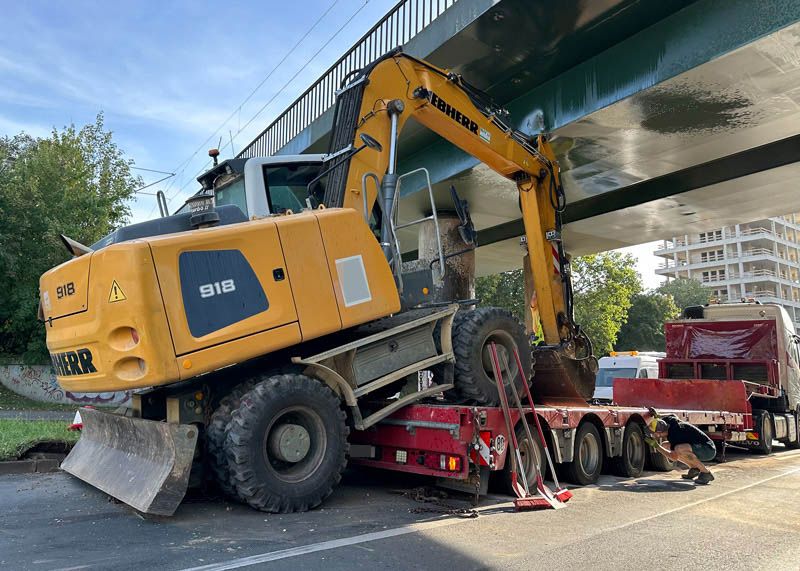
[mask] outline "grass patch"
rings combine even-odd
[[[33,410],[64,411],[69,411],[73,412],[81,405],[71,404],[62,404],[41,402],[33,400],[18,394],[5,387],[0,384],[0,411]]]
[[[17,459],[28,449],[39,442],[64,442],[72,444],[78,440],[81,433],[67,430],[67,423],[63,421],[33,421],[0,419],[0,461],[13,460]]]

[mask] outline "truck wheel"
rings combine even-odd
[[[611,467],[614,474],[621,477],[637,478],[641,475],[644,469],[646,450],[646,446],[641,426],[636,422],[631,422],[625,428],[622,441],[622,456],[611,458]]]
[[[231,392],[220,400],[218,407],[214,411],[206,430],[206,444],[209,460],[209,468],[217,484],[224,494],[229,497],[237,498],[236,490],[231,482],[230,472],[225,447],[227,429],[232,417],[232,412],[239,407],[241,397],[253,387],[253,382],[245,382],[233,388]]]
[[[752,447],[753,451],[759,454],[768,455],[772,453],[774,432],[770,413],[766,411],[757,411],[757,416],[755,420],[755,425],[758,430],[759,435],[759,439],[755,446]]]
[[[648,454],[646,455],[645,464],[649,470],[661,472],[668,472],[675,469],[675,462],[667,458],[658,452],[653,450],[648,450]]]
[[[800,407],[799,405],[794,414],[791,418],[791,422],[795,422],[797,441],[792,442],[787,439],[785,445],[787,449],[795,449],[800,448]]]
[[[524,427],[519,423],[515,431],[519,447],[522,460],[523,469],[531,492],[534,492],[536,484],[534,467],[538,467],[539,473],[544,477],[546,466],[543,447],[536,432],[532,432],[533,436],[533,443],[528,438]],[[517,470],[517,463],[516,456],[509,448],[503,472],[506,485],[508,491],[513,494],[512,484],[512,472],[517,471],[518,479],[521,485],[521,479]]]
[[[596,427],[590,422],[584,422],[576,431],[574,446],[573,461],[565,464],[566,473],[569,480],[576,484],[587,485],[595,483],[599,478],[603,465],[603,447],[600,435]]]
[[[523,390],[523,382],[530,383],[531,369],[531,352],[524,326],[509,312],[501,308],[487,307],[466,312],[458,321],[453,333],[453,347],[456,360],[454,368],[454,378],[455,390],[461,397],[477,404],[493,406],[499,404],[499,397],[494,378],[490,354],[489,344],[495,341],[499,355],[504,354],[509,366],[509,371],[503,371],[506,390],[510,397],[510,384],[512,377],[519,391]],[[518,349],[524,370],[520,375],[513,354],[514,346]]]
[[[226,451],[233,484],[240,498],[254,508],[271,513],[284,513],[306,511],[319,505],[333,490],[340,480],[347,461],[349,428],[339,400],[329,387],[307,376],[300,374],[284,374],[271,377],[259,383],[242,397],[239,407],[233,414],[226,437]]]

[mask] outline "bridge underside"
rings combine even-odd
[[[450,34],[445,22],[411,42],[410,51],[453,69],[488,91],[511,111],[512,122],[531,134],[543,128],[552,133],[562,170],[568,199],[565,239],[572,254],[583,254],[643,243],[684,233],[800,210],[800,195],[797,191],[800,157],[800,2],[702,1],[648,4],[622,1],[527,2],[523,0],[503,0],[496,3],[476,0],[470,23],[439,42],[432,34]],[[412,125],[401,136],[400,173],[425,165],[432,175],[438,208],[448,209],[450,183],[468,200],[479,233],[478,272],[484,274],[519,267],[521,224],[515,187],[451,145]],[[416,186],[406,185],[400,207],[401,219],[427,213],[427,196]],[[325,116],[287,147],[286,153],[324,147]],[[414,236],[403,236],[404,249],[416,249]],[[470,0],[463,0],[453,7],[463,10]]]

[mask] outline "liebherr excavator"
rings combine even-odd
[[[95,392],[137,389],[131,417],[83,409],[83,434],[62,468],[141,511],[169,515],[178,507],[191,477],[212,475],[224,492],[267,512],[303,511],[319,505],[337,484],[349,454],[348,433],[370,428],[404,406],[442,393],[452,402],[494,405],[498,399],[486,345],[493,340],[502,351],[520,350],[523,371],[513,366],[504,377],[529,384],[535,362],[535,394],[584,399],[592,395],[596,365],[588,339],[573,320],[570,274],[561,239],[561,215],[565,201],[556,160],[544,134],[532,138],[505,125],[502,112],[462,78],[396,50],[368,65],[338,91],[329,154],[225,160],[198,178],[203,190],[187,202],[187,212],[119,229],[89,248],[64,238],[75,258],[45,273],[40,280],[40,310],[47,332],[47,343],[60,385],[70,391]],[[444,271],[445,254],[424,270],[406,271],[397,237],[398,135],[411,117],[517,184],[528,249],[530,323],[540,324],[544,339],[531,348],[530,333],[510,314],[497,308],[470,309],[469,300],[433,300],[433,272]],[[437,384],[390,400],[404,380],[430,370]]]

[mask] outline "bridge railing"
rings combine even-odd
[[[237,156],[241,158],[273,155],[333,105],[336,91],[350,75],[396,46],[403,45],[433,22],[459,0],[402,0],[338,60],[313,84],[305,91],[246,147]]]

